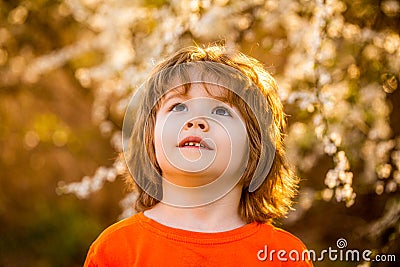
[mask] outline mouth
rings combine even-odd
[[[181,148],[192,148],[203,149],[212,150],[208,145],[202,138],[195,136],[191,136],[184,138],[181,142],[180,140],[178,147]]]

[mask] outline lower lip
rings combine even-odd
[[[185,147],[180,147],[178,148],[185,149],[207,149],[203,147],[189,146],[183,146]]]

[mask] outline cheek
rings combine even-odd
[[[170,119],[166,120],[165,118],[159,118],[161,119],[157,119],[155,126],[154,133],[155,145],[162,146],[165,148],[168,147],[173,146],[171,145],[176,146],[178,141],[178,136],[179,130],[182,126],[182,123]]]
[[[246,133],[235,133],[230,135],[228,139],[226,139],[221,150],[220,154],[220,158],[226,162],[225,165],[229,164],[233,164],[237,166],[242,164],[247,165],[248,150],[249,151],[247,135]]]
[[[161,167],[162,167],[164,159],[165,159],[165,154],[163,150],[162,135],[163,128],[162,125],[161,120],[157,117],[154,129],[154,144],[156,159],[160,166]]]
[[[181,123],[178,121],[169,119],[166,117],[161,116],[157,118],[156,123],[154,129],[154,141],[155,153],[157,161],[162,170],[164,166],[169,166],[169,161],[173,159],[172,155],[178,144],[179,130],[181,127]]]
[[[231,163],[233,168],[244,171],[244,169],[247,165],[249,157],[249,151],[250,151],[249,147],[248,136],[247,131],[245,125],[241,124],[235,124],[231,132],[231,138],[233,146],[232,147],[232,161]]]
[[[236,156],[238,152],[246,152],[246,149],[248,145],[248,136],[247,132],[246,127],[242,121],[232,121],[234,122],[229,122],[224,124],[226,135],[227,133],[226,142],[230,143],[232,150],[233,156]],[[242,154],[244,153],[239,153]]]
[[[234,124],[225,123],[223,127],[219,127],[218,132],[214,135],[215,137],[214,141],[217,147],[217,153],[216,164],[223,168],[227,168],[229,165],[233,168],[240,168],[241,165],[247,165],[247,161],[249,148],[247,133],[245,126],[240,123],[232,123]]]

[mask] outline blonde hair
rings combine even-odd
[[[242,92],[251,102],[244,101],[237,93],[227,90],[225,101],[238,108],[245,122],[249,143],[249,159],[245,170],[240,182],[243,186],[238,213],[245,222],[267,222],[275,218],[283,217],[291,207],[293,198],[296,194],[299,180],[290,169],[286,160],[283,141],[286,122],[283,107],[278,97],[276,80],[266,71],[260,62],[237,51],[229,51],[224,47],[219,45],[202,48],[193,46],[182,49],[156,66],[147,81],[142,102],[136,111],[136,119],[131,134],[129,148],[126,154],[126,162],[130,171],[126,175],[127,180],[138,193],[135,208],[138,212],[150,209],[162,199],[162,192],[160,179],[161,171],[155,156],[154,141],[154,127],[159,106],[158,101],[170,86],[170,80],[187,76],[189,69],[195,67],[203,74],[221,77],[217,73],[226,72],[228,68],[222,68],[219,66],[226,66],[240,73],[240,77],[231,75],[224,82]],[[266,168],[266,157],[273,161],[268,170],[255,173],[258,165]],[[260,181],[255,191],[248,190],[252,179]],[[263,143],[269,143],[269,154],[274,153],[274,155],[265,155],[268,151],[263,150]],[[202,67],[201,62],[219,63],[210,68],[210,64]],[[188,92],[191,84],[184,84],[184,95]],[[263,116],[256,116],[254,106]],[[155,194],[148,194],[149,190]]]

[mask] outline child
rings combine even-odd
[[[148,80],[135,94],[124,121],[124,136],[129,135],[129,145],[124,155],[138,195],[136,202],[137,214],[107,228],[90,247],[84,266],[309,266],[313,265],[305,256],[306,249],[300,240],[289,233],[270,225],[273,219],[283,217],[290,208],[297,189],[298,180],[289,169],[284,157],[283,140],[285,117],[277,92],[275,80],[265,70],[260,62],[237,52],[230,52],[220,45],[206,48],[190,47],[181,50],[158,65]]]

